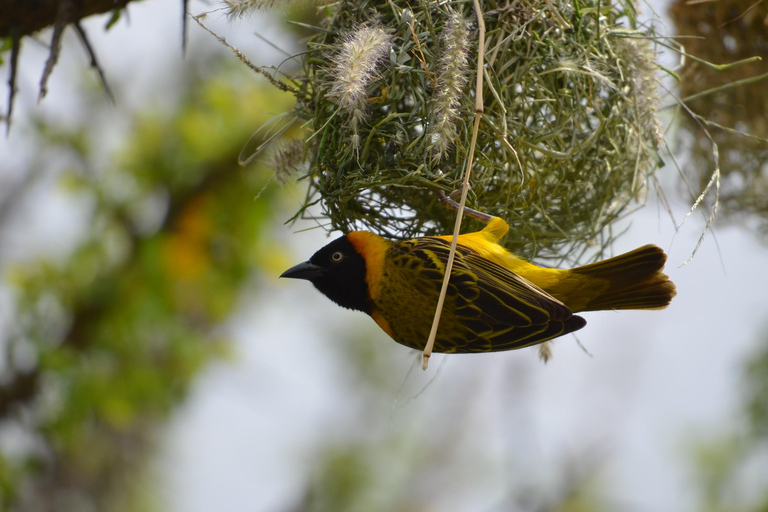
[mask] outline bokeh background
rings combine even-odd
[[[564,511],[764,511],[768,509],[768,280],[763,211],[766,143],[742,137],[719,138],[729,209],[718,218],[691,261],[715,196],[709,195],[698,212],[686,217],[693,199],[706,183],[706,145],[670,114],[667,135],[682,173],[668,155],[658,176],[669,204],[652,193],[648,205],[621,221],[615,254],[652,242],[669,251],[668,273],[680,292],[669,308],[660,312],[589,313],[584,331],[555,341],[552,360],[544,365],[534,349],[487,355],[433,356],[429,372],[420,371],[418,354],[391,341],[365,316],[340,309],[303,282],[277,280],[277,275],[327,242],[326,232],[310,220],[285,225],[304,197],[302,183],[277,187],[264,163],[238,168],[237,155],[257,127],[292,106],[292,97],[271,88],[209,34],[191,23],[186,58],[181,56],[180,6],[173,2],[132,2],[126,15],[106,33],[107,15],[84,22],[118,101],[112,107],[71,30],[43,103],[37,104],[37,86],[48,48],[29,40],[23,47],[13,128],[0,146],[0,509],[20,511]],[[311,7],[298,6],[306,12],[269,12],[230,22],[221,10],[208,15],[204,22],[260,65],[277,65],[299,49],[304,32],[284,20],[313,15]],[[762,130],[759,97],[719,97],[709,114],[741,131]],[[726,20],[763,20],[768,12],[761,4],[730,2]],[[676,31],[666,3],[658,1],[641,9],[665,34]],[[745,50],[737,35],[728,34],[721,62]],[[685,27],[711,33],[731,24],[697,19]],[[660,57],[669,67],[680,65],[680,58],[671,51]],[[191,12],[211,11],[217,6],[191,1]],[[768,55],[764,40],[757,39],[751,54]],[[739,191],[749,199],[740,210]]]

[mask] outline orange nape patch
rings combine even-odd
[[[346,236],[355,249],[364,259],[366,263],[366,281],[368,285],[369,298],[374,301],[378,299],[381,291],[381,285],[383,277],[384,261],[387,251],[393,243],[371,232],[363,231],[354,231],[347,234]]]

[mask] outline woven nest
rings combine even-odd
[[[656,102],[655,55],[648,41],[649,29],[637,25],[632,1],[585,0],[567,1],[514,0],[506,3],[481,1],[486,29],[484,108],[472,170],[468,203],[477,209],[505,218],[511,227],[504,246],[525,257],[577,260],[588,247],[605,248],[613,239],[610,227],[636,198],[659,163],[660,130],[655,115]],[[300,215],[319,202],[327,229],[367,229],[393,239],[452,232],[456,214],[438,203],[436,191],[450,192],[460,188],[470,144],[474,111],[478,29],[471,2],[419,2],[400,0],[339,1],[325,8],[325,24],[307,44],[302,75],[292,79],[300,86],[295,113],[309,131],[304,152],[312,160],[303,176],[310,186]]]
[[[723,213],[735,219],[751,218],[758,221],[764,235],[768,235],[768,142],[768,85],[765,75],[768,71],[768,64],[765,60],[729,67],[726,72],[692,59],[687,59],[681,73],[681,98],[696,97],[685,102],[697,117],[683,116],[682,128],[689,136],[691,165],[685,166],[696,174],[691,177],[704,189],[715,169],[715,163],[711,156],[711,144],[702,126],[706,128],[719,147],[720,167],[723,177],[719,198]],[[708,62],[719,64],[732,63],[758,56],[768,55],[768,3],[749,0],[733,0],[691,5],[685,0],[678,0],[669,9],[679,34],[699,37],[682,39],[686,52]],[[715,93],[705,93],[715,89]]]

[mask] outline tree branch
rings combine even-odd
[[[7,114],[6,113],[7,127],[6,136],[8,136],[10,130],[13,106],[16,90],[16,81],[18,65],[18,60],[21,44],[21,38],[14,34],[12,37],[12,44],[10,64],[10,74],[8,82],[9,88],[9,94]]]
[[[49,55],[47,59],[41,80],[38,102],[42,101],[47,92],[47,82],[57,62],[61,47],[61,38],[68,23],[72,18],[72,13],[74,9],[74,2],[71,0],[61,0],[54,22],[53,34],[51,40]]]
[[[0,0],[0,38],[12,35],[20,37],[33,34],[38,31],[55,24],[63,0]],[[135,0],[79,0],[73,3],[74,11],[70,21],[74,22],[93,15],[105,13],[123,8],[130,2]]]

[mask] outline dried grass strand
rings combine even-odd
[[[469,189],[469,183],[480,124],[484,110],[483,95],[483,77],[485,46],[485,24],[483,18],[483,13],[478,0],[473,0],[478,23],[478,61],[477,66],[475,114],[471,141],[461,189],[461,195],[451,242],[449,256],[446,264],[445,273],[429,337],[423,351],[422,360],[422,369],[427,370],[429,361],[434,345],[453,266],[462,219]]]

